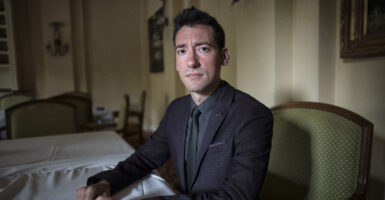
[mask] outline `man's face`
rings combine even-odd
[[[200,94],[205,94],[209,95],[216,87],[220,80],[220,75],[221,65],[227,63],[229,57],[228,54],[227,49],[218,49],[218,46],[214,39],[214,34],[213,30],[210,26],[202,25],[195,25],[193,26],[184,26],[178,31],[175,39],[176,51],[176,68],[179,73],[181,80],[189,91]]]

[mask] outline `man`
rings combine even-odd
[[[223,29],[214,18],[203,12],[193,8],[183,10],[174,20],[174,35],[173,40],[176,51],[176,68],[184,85],[190,91],[190,95],[176,99],[169,106],[158,128],[145,144],[126,160],[120,163],[112,170],[102,172],[88,179],[87,186],[77,191],[77,199],[98,198],[102,199],[139,179],[159,167],[172,157],[178,178],[179,186],[182,194],[165,197],[157,197],[152,199],[233,199],[237,200],[248,199],[258,199],[268,165],[271,143],[273,119],[270,110],[250,96],[232,87],[220,78],[221,66],[227,64],[229,59],[229,53],[225,46],[225,38]]]

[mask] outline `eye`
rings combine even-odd
[[[183,49],[177,49],[176,53],[179,55],[184,54],[186,51]]]
[[[204,53],[208,53],[211,49],[209,47],[205,46],[202,46],[199,48],[199,52]]]

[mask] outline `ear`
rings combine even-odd
[[[229,52],[227,48],[223,48],[222,51],[221,55],[222,54],[221,58],[222,60],[222,65],[224,66],[228,64],[230,57],[230,56]]]

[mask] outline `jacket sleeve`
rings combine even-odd
[[[96,183],[102,180],[106,180],[110,183],[111,189],[111,194],[115,193],[127,186],[133,183],[137,180],[149,174],[153,169],[157,169],[165,163],[170,156],[170,154],[167,139],[167,134],[165,133],[167,120],[167,111],[159,125],[158,129],[154,133],[147,141],[147,142],[140,147],[129,157],[125,160],[118,163],[114,169],[101,172],[87,179],[87,185],[91,185]]]
[[[239,131],[239,132],[234,135],[234,154],[232,160],[232,166],[227,176],[225,177],[221,187],[219,190],[202,193],[190,194],[180,194],[172,196],[168,196],[149,198],[152,200],[172,200],[176,199],[181,200],[185,199],[212,200],[227,200],[225,199],[242,200],[259,199],[259,194],[263,184],[268,165],[271,146],[273,119],[271,112],[268,108],[264,108],[263,111],[245,121]]]

